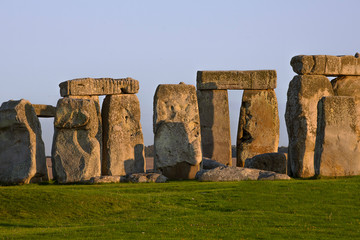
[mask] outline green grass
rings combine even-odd
[[[227,182],[221,183],[202,183],[193,181],[173,182],[162,184],[114,184],[92,185],[38,185],[34,184],[19,186],[0,187],[0,239],[133,239],[360,239],[360,177],[312,180]]]

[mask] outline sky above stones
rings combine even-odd
[[[276,91],[279,105],[280,125],[280,146],[288,146],[287,133],[284,118],[287,90],[290,81],[295,74],[289,65],[291,57],[301,54],[353,55],[360,50],[360,37],[358,13],[360,8],[360,0],[305,0],[301,1],[277,0],[270,1],[190,0],[173,1],[145,0],[109,0],[105,1],[79,0],[44,1],[32,0],[0,0],[0,73],[1,79],[0,102],[24,98],[35,104],[48,104],[55,105],[60,97],[58,84],[66,80],[84,77],[109,77],[114,78],[131,77],[140,81],[140,90],[138,94],[141,106],[142,117],[141,121],[146,145],[153,144],[152,121],[153,98],[156,88],[159,84],[184,82],[188,84],[195,84],[197,70],[245,70],[276,69],[278,78]],[[232,144],[236,144],[236,138],[242,91],[229,91],[229,102],[231,122]],[[42,119],[43,138],[46,146],[46,154],[50,155],[53,130],[53,119]]]

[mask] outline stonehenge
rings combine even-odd
[[[359,126],[359,106],[357,94],[360,90],[358,80],[360,80],[360,67],[359,54],[354,56],[302,55],[293,57],[290,63],[294,71],[299,74],[293,78],[289,85],[285,117],[289,139],[288,168],[288,174],[295,177],[311,177],[315,175],[332,176],[358,175],[360,162],[358,157],[359,152],[358,147],[360,137]],[[333,76],[338,77],[330,81],[326,76]]]
[[[298,74],[290,81],[287,96],[285,119],[289,139],[288,154],[278,153],[279,139],[279,117],[276,93],[277,75],[276,70],[220,71],[197,71],[196,86],[185,84],[159,84],[154,94],[153,105],[154,169],[146,171],[144,140],[141,123],[140,103],[136,94],[139,90],[139,81],[131,78],[81,78],[65,81],[59,84],[61,97],[55,106],[40,104],[32,104],[25,99],[5,101],[0,108],[0,184],[24,184],[48,181],[49,175],[46,163],[45,151],[39,118],[54,118],[54,131],[51,154],[53,177],[58,183],[163,182],[170,180],[196,179],[203,181],[267,180],[296,178],[310,178],[318,175],[330,177],[360,175],[360,62],[359,53],[354,56],[307,55],[294,56],[290,62],[294,72]],[[229,109],[228,90],[243,90],[237,131],[236,154],[236,166],[232,166],[231,135]],[[102,106],[99,100],[100,95],[105,96]]]

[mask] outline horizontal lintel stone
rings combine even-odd
[[[59,84],[60,90],[60,94],[62,97],[71,96],[81,96],[104,95],[112,95],[125,93],[126,94],[136,94],[139,90],[139,83],[137,80],[130,78],[115,79],[109,78],[80,78],[66,81]]]
[[[56,107],[52,106],[53,105],[37,104],[32,104],[33,107],[37,116],[39,117],[48,118],[55,117],[56,111]]]
[[[223,90],[227,89],[234,90],[254,90],[275,89],[276,85],[277,75],[275,70],[256,70],[252,71],[197,71],[197,90]]]
[[[293,57],[290,63],[292,67],[294,72],[300,75],[314,75],[337,76],[353,76],[360,75],[360,59],[358,55],[354,56],[348,55],[341,56],[323,55],[299,55]]]

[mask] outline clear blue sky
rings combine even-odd
[[[288,84],[294,75],[289,63],[292,56],[302,54],[312,54],[351,55],[360,50],[359,13],[360,1],[338,0],[268,1],[192,0],[170,1],[142,0],[120,1],[63,0],[59,1],[15,0],[0,0],[0,102],[16,99],[24,98],[35,104],[48,104],[55,105],[60,97],[58,85],[61,81],[83,77],[132,77],[140,81],[140,90],[138,94],[141,104],[143,132],[146,146],[153,143],[152,123],[152,111],[153,95],[158,84],[183,82],[195,85],[197,70],[243,70],[276,69],[278,74],[278,86],[276,90],[278,99],[281,129],[280,145],[287,145],[287,136],[284,116]],[[231,91],[229,96],[233,145],[235,142],[242,91]],[[50,154],[53,129],[52,119],[42,120],[43,136],[46,146],[46,153]]]

